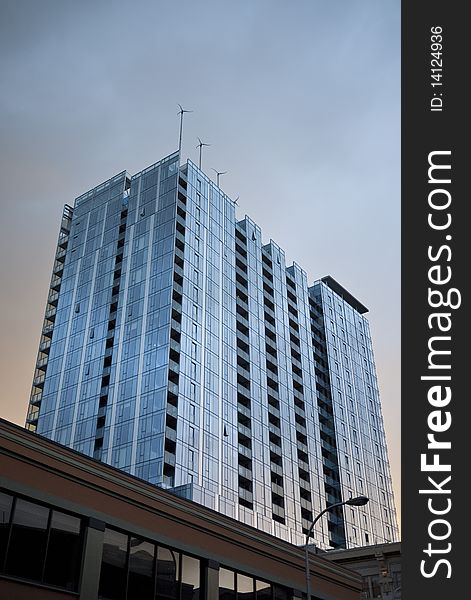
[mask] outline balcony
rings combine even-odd
[[[39,415],[32,415],[27,417],[26,422],[26,429],[30,431],[36,431],[36,427],[38,422],[38,419]]]
[[[171,322],[171,326],[179,335],[181,332],[181,324],[173,318],[172,318]]]
[[[56,291],[51,291],[48,298],[48,303],[54,306],[57,306],[58,298],[59,300],[59,293]]]
[[[238,282],[242,285],[243,289],[247,287],[247,273],[240,268],[241,267],[236,266],[236,276],[238,276]]]
[[[300,501],[301,505],[301,507],[305,509],[306,510],[311,511],[312,509],[312,505],[310,500],[307,500],[301,497]]]
[[[246,331],[242,331],[242,330],[238,328],[236,332],[237,336],[237,338],[244,342],[247,345],[249,345],[248,329],[246,333]]]
[[[45,371],[47,366],[48,361],[48,357],[47,356],[43,358],[38,360],[36,364],[36,368],[41,370]]]
[[[64,262],[66,254],[66,250],[63,248],[59,247],[56,253],[56,257],[55,255],[56,260]]]
[[[179,389],[178,384],[177,384],[170,381],[168,383],[168,391],[178,397],[179,391]]]
[[[179,258],[183,261],[184,261],[184,251],[182,250],[178,247],[176,247],[175,250],[175,256]]]
[[[243,359],[248,363],[250,363],[250,357],[248,353],[244,350],[242,348],[238,347],[237,350],[237,356]]]
[[[243,324],[248,331],[250,329],[249,325],[249,321],[244,317],[238,313],[236,313],[236,319],[238,324]]]
[[[250,372],[245,368],[239,364],[237,366],[237,370],[238,374],[242,375],[247,381],[250,381]]]
[[[61,283],[61,277],[55,276],[54,275],[51,281],[50,288],[56,291],[58,291],[60,287]]]
[[[276,328],[273,324],[266,320],[265,321],[265,330],[271,333],[275,338],[276,340]],[[274,337],[270,338],[273,339],[273,338]],[[270,337],[269,335],[268,337]]]
[[[167,408],[166,410],[167,414],[171,416],[176,419],[178,415],[178,407],[168,402],[167,403]]]
[[[300,441],[297,441],[297,448],[307,454],[308,454],[308,449],[307,445]]]
[[[164,460],[166,464],[171,466],[174,467],[175,465],[175,456],[174,454],[167,451],[165,451],[164,456]]]
[[[309,464],[306,462],[300,459],[298,459],[298,464],[299,468],[303,469],[304,471],[308,472],[310,471]]]
[[[331,460],[327,458],[323,457],[323,465],[334,471],[338,471],[338,464],[335,463]]]
[[[53,271],[54,275],[55,275],[60,278],[63,272],[64,266],[63,262],[59,261],[56,260],[54,264]]]
[[[37,405],[41,403],[42,397],[42,392],[38,393],[36,393],[31,396],[30,399],[30,404],[33,405]]]
[[[237,392],[241,394],[243,396],[250,400],[251,399],[250,392],[250,387],[245,387],[247,386],[240,384],[242,383],[238,383],[237,388]]]
[[[252,434],[251,429],[241,423],[238,423],[238,432],[250,439]]]
[[[238,446],[238,450],[239,454],[241,454],[245,457],[249,459],[252,459],[252,454],[251,449],[239,443]]]
[[[177,437],[177,433],[176,430],[171,428],[167,426],[165,430],[165,438],[171,441],[176,442]],[[168,412],[167,410],[167,414],[171,414]]]
[[[186,224],[185,220],[186,222],[185,216],[183,216],[177,212],[176,221],[181,227],[185,228]]]
[[[180,367],[178,363],[171,359],[169,361],[169,370],[174,372],[177,376],[178,375],[180,371]]]
[[[310,492],[311,490],[310,482],[307,481],[301,478],[299,480],[299,486],[305,490]]]
[[[56,307],[52,306],[54,307],[48,309],[45,313],[45,317],[47,320],[54,321],[57,311]]]
[[[65,235],[61,233],[58,243],[59,248],[64,249],[66,248],[69,240],[69,235]]]
[[[285,513],[284,508],[276,504],[272,504],[272,508],[273,514],[279,517],[284,519]]]
[[[49,339],[45,340],[44,340],[40,343],[39,350],[42,352],[48,352],[50,348],[51,344],[51,340]]]
[[[283,487],[273,482],[271,482],[271,488],[272,492],[273,492],[279,496],[283,497],[284,495],[284,491]]]
[[[296,423],[296,428],[297,432],[298,432],[305,436],[307,435],[306,427],[297,422]]]
[[[332,427],[328,425],[321,422],[319,424],[320,431],[329,436],[335,439],[335,433]]]
[[[239,498],[250,504],[252,504],[253,500],[253,496],[251,491],[239,487]]]
[[[275,320],[275,315],[274,311],[265,304],[264,306],[264,310],[267,316],[268,315],[274,322]]]
[[[40,374],[42,375],[38,375],[34,378],[33,383],[33,385],[36,387],[43,387],[45,379],[45,373]]]
[[[251,413],[250,408],[247,407],[240,403],[238,403],[238,412],[250,419],[251,417]]]
[[[175,281],[173,283],[173,290],[177,292],[181,297],[183,294],[183,286]],[[181,302],[180,303],[181,305]]]
[[[183,233],[181,232],[177,229],[176,234],[176,240],[184,244],[185,240],[185,236],[183,231]]]
[[[245,467],[240,464],[238,466],[238,471],[239,475],[240,475],[246,479],[250,480],[251,481],[253,476],[252,471]]]

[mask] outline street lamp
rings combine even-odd
[[[305,551],[305,566],[306,588],[306,600],[311,600],[310,580],[309,563],[309,553],[308,549],[309,539],[313,531],[314,526],[319,519],[327,512],[337,507],[345,505],[354,506],[364,506],[369,502],[369,498],[365,496],[360,496],[353,498],[327,506],[324,510],[319,513],[313,521],[306,536]]]

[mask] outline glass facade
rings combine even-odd
[[[349,509],[330,514],[317,525],[313,541],[321,547],[353,546],[394,540],[398,537],[370,335],[362,306],[329,277],[309,287],[305,272],[297,265],[286,267],[284,253],[273,241],[263,245],[261,231],[248,217],[237,222],[234,202],[190,161],[180,167],[177,153],[131,177],[125,171],[76,199],[75,206],[64,213],[27,421],[27,428],[292,543],[301,544],[312,520],[326,505],[361,493],[369,496],[372,502],[351,514]]]

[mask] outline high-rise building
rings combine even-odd
[[[64,209],[27,419],[27,428],[63,444],[295,544],[301,544],[313,518],[327,505],[362,493],[371,499],[363,508],[342,507],[325,515],[314,531],[314,542],[321,547],[348,547],[397,540],[397,527],[381,410],[366,308],[330,276],[309,285],[306,274],[297,264],[286,267],[284,252],[272,241],[264,245],[260,229],[247,217],[237,221],[234,202],[190,161],[180,167],[177,153],[131,177],[124,171],[81,196]]]

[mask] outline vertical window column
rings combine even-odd
[[[186,195],[187,183],[180,173],[177,204],[176,229],[172,301],[172,313],[169,358],[169,381],[167,395],[166,424],[164,448],[165,447],[163,472],[165,485],[174,486],[175,476],[177,428],[179,382],[181,347],[181,330],[183,295],[184,263],[186,223]]]
[[[311,330],[314,358],[314,362],[316,381],[316,392],[321,443],[321,449],[323,462],[325,495],[327,505],[342,501],[341,495],[340,474],[335,430],[330,378],[329,374],[324,316],[320,298],[314,298],[311,294],[309,300],[310,308]],[[343,512],[343,507],[339,507],[328,512],[328,522],[330,537],[330,543],[334,548],[346,546]]]
[[[266,250],[262,247],[262,268],[264,305],[266,364],[269,432],[270,448],[270,458],[272,509],[272,520],[285,524],[284,491],[281,433],[278,370],[278,359],[273,282],[273,273],[271,257]]]
[[[303,533],[307,534],[313,519],[309,458],[307,443],[306,418],[300,342],[296,286],[295,282],[287,271],[286,276],[288,312],[289,319],[291,363],[295,418],[299,482],[299,488],[301,503],[301,513]]]
[[[253,510],[253,486],[252,453],[251,400],[250,371],[250,361],[248,291],[247,246],[245,233],[236,226],[236,322],[237,344],[237,361],[238,437],[238,470],[239,504]]]
[[[110,376],[114,344],[115,340],[115,332],[122,272],[122,266],[127,223],[127,219],[128,211],[127,204],[123,204],[120,217],[120,222],[116,250],[112,289],[108,319],[108,325],[106,338],[105,351],[103,362],[102,375],[99,400],[99,405],[96,424],[94,447],[94,458],[100,460],[102,457],[104,434],[109,393]]]

